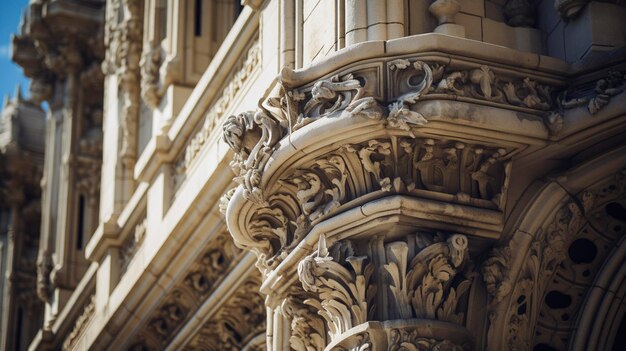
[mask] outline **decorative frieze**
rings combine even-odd
[[[123,243],[120,249],[119,255],[120,265],[119,265],[122,272],[125,272],[128,266],[140,247],[143,242],[144,238],[146,234],[147,224],[147,218],[144,214],[142,221],[141,219],[135,226],[133,231]]]
[[[406,138],[393,137],[389,139],[373,139],[365,143],[346,145],[330,152],[326,156],[303,164],[277,181],[276,186],[272,187],[263,204],[252,215],[247,226],[249,241],[256,241],[255,247],[264,258],[265,264],[269,266],[275,264],[298,244],[314,224],[333,214],[343,205],[368,194],[408,194],[424,198],[441,199],[443,195],[448,201],[491,209],[503,209],[511,166],[506,160],[507,150],[438,139]],[[242,173],[239,182],[245,186],[254,185],[258,171]],[[256,201],[262,201],[262,197],[252,197]],[[251,154],[247,160],[254,160]],[[248,194],[257,192],[254,188]]]
[[[88,302],[83,309],[81,313],[76,320],[74,326],[72,330],[65,339],[63,346],[63,351],[72,350],[81,334],[86,327],[88,323],[92,318],[94,314],[95,308],[95,295],[91,295],[91,296],[88,300]]]
[[[224,87],[222,95],[215,101],[205,115],[204,120],[200,128],[190,139],[181,157],[180,164],[176,169],[177,174],[182,174],[190,167],[196,156],[217,126],[222,122],[224,114],[230,109],[239,92],[245,85],[253,74],[259,67],[261,56],[261,51],[258,42],[252,43],[240,65],[241,68],[233,74],[228,84]]]
[[[141,329],[138,338],[143,340],[140,344],[145,346],[148,350],[165,348],[182,325],[190,318],[192,314],[215,289],[236,263],[242,252],[236,248],[226,232],[222,232],[212,240],[205,251],[190,268],[168,294],[160,305],[147,319],[147,323]]]
[[[265,333],[265,307],[263,297],[258,291],[260,283],[258,277],[251,277],[237,287],[237,291],[223,304],[217,313],[208,320],[186,346],[188,350],[218,351],[225,350],[264,350],[263,344],[257,345],[255,338]]]
[[[558,102],[561,109],[570,109],[586,105],[589,113],[593,115],[597,113],[610,103],[611,99],[615,96],[623,92],[626,88],[626,72],[613,71],[609,71],[606,77],[595,81],[592,88],[585,87],[563,91],[559,96]]]

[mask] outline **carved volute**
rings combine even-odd
[[[236,246],[255,252],[264,281],[260,290],[267,295],[266,305],[275,315],[274,325],[268,329],[268,344],[276,349],[315,350],[458,350],[484,348],[484,342],[487,298],[502,289],[495,277],[479,275],[488,248],[501,238],[507,206],[507,195],[514,157],[535,143],[558,133],[563,101],[554,99],[565,83],[543,74],[523,75],[485,64],[451,62],[435,54],[425,57],[391,57],[370,61],[312,79],[313,72],[283,70],[276,94],[259,105],[259,109],[229,117],[223,125],[223,137],[235,154],[231,164],[239,186],[226,194],[221,205]],[[498,268],[495,258],[490,269]]]

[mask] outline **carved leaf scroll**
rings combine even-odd
[[[303,302],[319,310],[319,314],[324,318],[328,327],[331,340],[353,327],[366,322],[371,305],[366,296],[373,296],[375,286],[368,284],[374,269],[374,265],[366,263],[367,257],[361,256],[352,256],[345,258],[347,267],[334,260],[326,247],[325,240],[322,235],[319,242],[318,250],[311,255],[302,260],[298,266],[298,275],[305,291],[316,293],[319,297],[306,300]]]
[[[244,186],[244,196],[249,200],[259,204],[263,203],[264,199],[260,185],[263,170],[275,146],[282,137],[282,130],[278,122],[263,111],[247,112],[234,116],[228,117],[223,127],[223,135],[226,142],[235,153],[231,166],[237,175],[235,181]]]
[[[467,261],[467,250],[468,240],[464,235],[452,235],[446,242],[434,243],[424,248],[408,264],[408,245],[404,242],[394,242],[386,245],[387,258],[388,262],[384,267],[391,278],[390,289],[398,318],[402,319],[411,318],[421,318],[436,319],[461,324],[463,320],[463,313],[456,313],[457,304],[460,298],[467,290],[470,284],[469,280],[463,280],[453,287],[453,282],[458,273],[458,269]]]

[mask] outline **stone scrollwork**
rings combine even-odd
[[[335,258],[330,255],[323,236],[320,239],[317,251],[300,262],[298,266],[298,275],[305,291],[316,293],[318,298],[305,299],[304,303],[317,309],[326,322],[331,340],[353,327],[366,322],[374,306],[368,296],[372,297],[376,287],[370,284],[370,279],[375,267],[370,263],[366,263],[368,257],[362,256],[354,256]],[[347,267],[342,264],[340,260],[347,262]]]
[[[435,81],[433,85],[432,93],[453,95],[499,103],[543,111],[548,111],[554,108],[554,102],[552,95],[554,88],[540,83],[527,77],[520,80],[512,80],[501,77],[488,66],[484,65],[474,69],[461,71],[453,71],[443,74],[441,78]]]
[[[462,235],[453,235],[445,242],[434,243],[420,251],[412,260],[408,263],[408,245],[404,242],[394,242],[386,245],[388,263],[383,266],[391,278],[391,284],[389,288],[391,292],[391,298],[396,309],[398,319],[419,318],[436,319],[461,324],[463,320],[463,313],[457,314],[456,309],[459,297],[465,294],[470,284],[469,280],[463,280],[455,287],[451,286],[458,270],[467,259],[468,239]]]
[[[322,157],[303,163],[292,171],[286,173],[261,197],[254,186],[260,185],[261,170],[253,167],[264,164],[268,155],[262,148],[263,140],[259,137],[250,141],[244,134],[257,127],[250,127],[251,115],[239,117],[224,127],[228,131],[234,150],[240,150],[232,164],[240,176],[236,179],[244,186],[244,196],[260,206],[254,209],[246,225],[245,237],[237,238],[237,245],[243,248],[254,249],[262,257],[259,264],[267,270],[280,262],[304,237],[312,226],[330,216],[345,204],[364,195],[379,192],[379,196],[389,193],[413,194],[427,198],[437,198],[444,193],[454,202],[473,205],[491,209],[501,209],[505,202],[510,166],[507,159],[507,150],[446,140],[414,138],[373,139],[365,143],[344,145]],[[260,150],[263,155],[258,162],[248,150]],[[245,141],[250,142],[248,148],[241,145]],[[226,194],[225,201],[233,195]]]
[[[146,324],[142,326],[140,333],[146,340],[148,345],[154,345],[149,349],[163,349],[174,336],[179,328],[191,317],[192,311],[198,308],[201,302],[206,300],[237,262],[237,258],[241,257],[242,251],[235,247],[227,232],[223,231],[214,238],[202,255],[200,255],[187,271],[182,274],[181,279],[166,296],[158,308],[148,316]],[[255,292],[258,286],[257,282]]]
[[[405,69],[412,66],[422,77],[418,84],[412,83],[410,79],[407,79],[407,84],[412,91],[401,96],[394,102],[388,106],[389,112],[387,119],[387,125],[392,128],[400,129],[408,132],[411,137],[415,138],[410,125],[414,125],[418,126],[426,124],[427,122],[423,115],[411,110],[408,106],[416,103],[418,99],[429,91],[433,82],[433,73],[431,67],[427,64],[420,61],[416,61],[411,64],[409,60],[400,59],[392,62],[390,68],[397,71]]]
[[[307,221],[311,222],[339,207],[346,200],[346,183],[347,177],[345,160],[340,155],[332,155],[327,158],[323,158],[316,161],[306,170],[302,169],[296,170],[292,176],[283,181],[286,184],[291,184],[297,187],[296,195],[302,210],[302,214],[307,217]]]
[[[617,71],[609,71],[606,77],[596,81],[591,93],[583,89],[582,95],[580,91],[563,91],[559,96],[558,101],[560,108],[564,110],[586,105],[589,113],[593,115],[597,113],[610,103],[611,99],[615,96],[623,92],[626,88],[626,73]]]
[[[388,350],[391,351],[448,351],[465,351],[464,347],[449,340],[439,340],[422,336],[414,330],[411,331],[395,329],[390,330]]]
[[[310,98],[304,105],[293,127],[294,131],[320,118],[330,116],[339,112],[341,117],[346,117],[363,116],[372,119],[380,119],[383,114],[383,110],[379,103],[372,97],[364,97],[365,91],[362,86],[360,81],[351,74],[342,77],[334,76],[329,79],[319,81],[314,84],[310,94]],[[297,106],[297,102],[303,100],[307,94],[301,91],[297,91],[287,97],[291,96],[289,104]],[[294,112],[289,111],[290,114]]]
[[[282,130],[278,122],[263,111],[259,110],[255,112],[247,112],[234,116],[229,116],[223,126],[223,133],[225,141],[235,153],[234,160],[230,163],[237,176],[234,180],[244,187],[244,196],[249,200],[259,204],[263,203],[264,199],[260,185],[263,170],[278,141],[282,138]]]
[[[327,80],[322,80],[315,83],[311,92],[311,98],[304,106],[303,111],[305,117],[312,118],[318,118],[326,116],[332,113],[346,108],[352,101],[357,100],[363,96],[364,92],[359,81],[350,74],[344,77],[334,76]]]
[[[247,350],[246,346],[257,336],[265,331],[265,307],[262,295],[257,291],[260,283],[256,277],[250,277],[241,284],[233,295],[227,299],[214,316],[208,320],[186,345],[185,349],[190,350]]]
[[[323,351],[326,345],[326,332],[324,322],[312,307],[305,304],[294,297],[289,297],[282,303],[281,308],[284,316],[291,321],[290,325],[291,333],[289,341],[292,349],[298,351]]]

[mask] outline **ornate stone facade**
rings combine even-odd
[[[17,306],[3,315],[4,350],[296,350],[300,351],[461,350],[615,350],[624,347],[626,254],[626,41],[626,8],[622,2],[490,0],[382,1],[210,0],[32,0],[14,44],[13,55],[31,81],[31,101],[16,100],[34,110],[47,101],[45,133],[40,129],[40,156],[16,157],[14,145],[0,154],[0,177],[5,201],[0,203],[0,227],[9,222],[6,238],[15,238],[15,224],[34,218],[42,224],[18,251],[28,278],[8,280],[3,286],[3,306]],[[26,307],[40,318],[31,320],[27,334],[8,327]],[[13,125],[1,128],[0,138],[21,134]],[[24,291],[41,299],[24,299]]]

